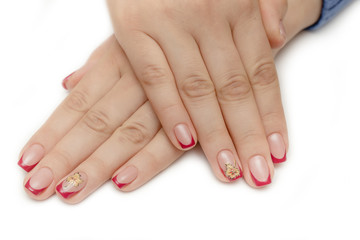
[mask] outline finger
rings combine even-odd
[[[266,34],[261,30],[262,28],[260,21],[255,21],[251,24],[246,24],[243,26],[245,31],[250,31],[250,29],[260,29],[251,37],[247,37],[247,35],[240,36],[238,25],[234,30],[234,37],[237,48],[243,61],[251,83],[262,120],[268,140],[271,152],[272,159],[275,164],[286,160],[286,154],[288,147],[288,136],[285,117],[281,99],[279,83],[275,66],[271,50],[268,44],[266,44]],[[249,46],[246,48],[240,47],[242,46]]]
[[[137,84],[135,77],[128,74],[122,77],[106,96],[105,96],[85,114],[83,118],[59,141],[49,154],[47,154],[37,166],[25,178],[24,182],[27,193],[34,198],[40,200],[45,199],[54,193],[54,184],[65,175],[79,164],[98,148],[102,143],[108,139],[116,128],[122,124],[146,101],[145,94],[139,95],[131,101],[127,101],[141,91],[141,86]],[[41,178],[43,168],[52,171],[52,177],[48,176],[44,179]],[[32,180],[33,175],[36,179],[40,178],[41,182]],[[41,185],[41,191],[32,191],[32,189],[38,189]],[[32,184],[37,184],[35,188]]]
[[[62,85],[64,89],[69,90],[73,89],[88,71],[95,66],[108,50],[114,42],[115,39],[113,35],[112,35],[97,48],[90,56],[84,65],[79,69],[75,71],[69,75],[62,81]]]
[[[286,34],[286,29],[283,21],[287,11],[287,0],[259,0],[259,4],[261,12],[262,21],[269,41],[272,48],[281,48],[286,42],[287,35]]]
[[[196,42],[191,35],[167,30],[168,34],[163,38],[159,38],[158,42],[160,43],[166,55],[176,79],[179,92],[195,126],[198,134],[201,145],[215,175],[222,181],[230,182],[242,177],[240,161],[236,153],[236,150],[226,127],[216,96],[213,82],[212,82]]]
[[[189,116],[182,102],[177,90],[174,78],[166,59],[161,49],[157,43],[147,35],[143,33],[135,33],[127,35],[128,37],[123,38],[119,41],[124,48],[131,64],[134,68],[135,72],[143,87],[149,100],[151,103],[164,129],[172,143],[179,149],[187,150],[195,146],[197,139],[196,134]]]
[[[276,133],[281,134],[282,138],[287,137],[285,116],[284,115],[281,99],[279,84],[270,46],[269,45],[260,19],[260,15],[256,10],[249,13],[253,17],[254,21],[246,22],[239,20],[233,26],[233,36],[237,48],[244,65],[254,93],[257,105],[265,131],[266,137]],[[250,168],[245,177],[251,183],[251,176],[249,171],[253,172],[251,168],[252,166],[256,171],[261,170],[260,165],[256,166],[249,163]],[[273,165],[271,159],[266,156],[263,156],[266,160],[271,172],[273,171]],[[274,149],[272,148],[270,143],[270,150],[274,155]],[[244,32],[251,32],[254,34],[241,34]],[[265,172],[263,168],[262,172]]]
[[[147,102],[142,106],[120,127],[113,133],[111,137],[98,148],[89,158],[74,169],[68,169],[68,172],[73,172],[58,183],[56,188],[58,196],[59,196],[68,203],[78,203],[88,196],[110,178],[113,173],[129,159],[144,147],[153,138],[160,128],[160,124],[155,114],[152,110],[149,102]]]
[[[256,187],[262,186],[271,182],[272,164],[268,165],[266,159],[270,159],[270,154],[268,145],[261,120],[247,74],[241,60],[232,38],[232,33],[229,24],[221,26],[214,26],[209,29],[202,29],[202,32],[195,36],[200,47],[204,60],[215,85],[217,95],[227,127],[233,140],[244,169],[248,169],[248,165],[254,165],[253,162],[257,164],[256,169],[252,169],[251,173],[246,174],[252,176],[248,181],[251,186]]]
[[[183,152],[174,147],[167,137],[162,128],[150,142],[134,156],[127,161],[124,165],[113,174],[112,180],[119,190],[120,189],[126,192],[132,191],[140,187],[149,181],[162,171],[172,164],[175,160],[179,158],[183,153]]]
[[[100,61],[85,75],[83,79],[59,106],[55,111],[37,132],[35,133],[24,147],[20,154],[21,157],[18,163],[21,167],[27,171],[33,169],[36,165],[53,147],[83,116],[95,103],[107,93],[120,78],[120,75],[129,71],[129,66],[124,56],[115,39],[114,39],[112,44],[108,51]],[[102,82],[98,80],[102,78]]]

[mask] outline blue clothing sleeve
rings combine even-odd
[[[309,29],[311,30],[320,28],[322,26],[332,19],[335,15],[343,9],[348,3],[352,1],[353,0],[323,0],[323,3],[321,15],[318,21],[313,25],[308,28]]]

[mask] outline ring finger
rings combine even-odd
[[[242,164],[246,172],[246,179],[249,184],[254,187],[262,186],[270,183],[273,172],[273,164],[267,160],[271,157],[263,126],[249,80],[240,57],[233,41],[230,26],[228,25],[217,28],[209,29],[203,29],[202,34],[198,36],[198,40],[204,60],[215,85],[218,99],[228,128],[234,142]],[[243,49],[248,46],[242,45]]]

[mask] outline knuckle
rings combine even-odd
[[[243,74],[235,72],[236,73],[231,73],[226,76],[224,81],[223,82],[222,86],[219,87],[219,91],[217,92],[219,100],[222,101],[237,101],[245,99],[251,94],[251,86],[249,82],[247,77]]]
[[[258,87],[262,88],[270,86],[273,86],[278,84],[277,77],[276,69],[274,63],[271,61],[267,61],[259,64],[255,67],[255,69],[253,73],[252,84],[254,87]]]
[[[85,91],[74,90],[70,95],[66,98],[65,103],[66,108],[73,110],[77,112],[85,112],[87,111],[89,107],[88,100],[88,96]]]
[[[122,142],[129,142],[136,145],[140,144],[140,145],[144,144],[149,137],[149,133],[146,127],[142,122],[138,121],[134,121],[130,123],[128,123],[119,128],[119,130],[117,134],[118,135],[118,139]]]
[[[278,123],[282,122],[283,118],[281,117],[282,113],[278,112],[269,111],[271,112],[267,112],[262,115],[262,118],[264,122],[280,122]]]
[[[228,131],[226,129],[217,127],[219,128],[211,128],[211,131],[205,134],[207,143],[217,143],[221,142],[223,143],[229,138]]]
[[[51,154],[53,155],[51,159],[56,160],[54,161],[56,164],[60,164],[63,169],[72,169],[74,168],[74,164],[76,164],[72,157],[67,151],[60,149],[57,148],[56,150],[55,148]]]
[[[241,145],[246,144],[250,144],[260,142],[259,139],[262,139],[260,138],[264,137],[260,132],[254,129],[250,129],[242,133],[239,140],[239,144]]]
[[[156,86],[166,81],[167,77],[167,71],[163,68],[153,64],[148,64],[143,70],[141,74],[141,78],[142,82],[145,86]]]
[[[215,94],[215,90],[212,82],[201,74],[193,74],[189,76],[181,83],[180,90],[189,98],[193,99],[197,99],[207,97]]]
[[[146,167],[149,171],[150,172],[157,173],[157,172],[162,169],[158,169],[161,168],[163,164],[162,163],[158,157],[156,157],[156,155],[150,151],[146,149],[143,149],[143,153],[145,157],[146,155],[147,167]]]
[[[160,112],[164,113],[165,114],[171,114],[179,110],[180,105],[178,104],[180,103],[174,102],[176,103],[170,102],[168,102],[159,108]]]
[[[98,110],[90,110],[84,117],[83,122],[87,127],[98,133],[103,133],[107,134],[111,132],[110,121],[108,116],[104,111]]]

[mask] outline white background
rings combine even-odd
[[[360,1],[355,1],[333,21],[321,30],[303,33],[290,43],[276,60],[280,78],[291,143],[288,161],[277,168],[272,185],[262,190],[255,190],[247,186],[243,180],[233,184],[221,184],[213,175],[200,150],[189,152],[166,171],[135,192],[125,194],[120,192],[109,182],[79,205],[67,205],[54,196],[44,202],[37,202],[29,198],[22,189],[22,183],[25,173],[17,166],[18,154],[22,147],[67,94],[61,87],[61,80],[84,62],[92,50],[111,34],[111,27],[104,1],[41,0],[23,1],[1,1],[0,6],[0,102],[1,106],[0,143],[1,152],[0,221],[0,239],[218,239],[287,239],[360,239],[359,221],[360,211],[359,183],[360,169],[360,93],[359,61],[360,49]]]

